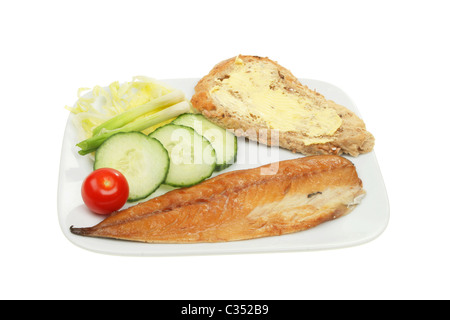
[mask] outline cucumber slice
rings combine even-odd
[[[220,171],[230,166],[237,161],[237,137],[231,132],[216,125],[200,114],[182,114],[175,119],[172,123],[178,125],[182,125],[193,128],[197,133],[204,136],[212,145],[216,153],[216,166],[215,171]]]
[[[194,129],[185,126],[168,124],[155,130],[150,136],[160,141],[169,153],[170,163],[169,171],[164,183],[176,187],[185,187],[197,184],[211,176],[214,171],[216,164],[216,156],[215,151],[210,142],[202,136],[196,133]]]
[[[146,198],[154,192],[164,181],[168,173],[170,164],[168,152],[159,141],[139,132],[116,133],[106,140],[96,151],[95,158],[94,169],[106,167],[112,168],[121,172],[127,180],[129,185],[129,196],[128,201],[132,202]]]

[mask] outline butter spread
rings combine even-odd
[[[221,79],[216,79],[216,85],[211,89],[210,94],[216,104],[224,105],[231,111],[241,116],[250,117],[256,117],[265,122],[270,128],[285,132],[292,131],[300,132],[305,136],[303,140],[306,145],[329,142],[333,140],[330,138],[342,124],[342,120],[334,109],[323,105],[316,105],[309,99],[297,93],[284,89],[282,85],[277,83],[280,79],[277,67],[260,63],[246,64],[240,59],[236,59],[234,70],[228,76]]]

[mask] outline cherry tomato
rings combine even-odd
[[[84,202],[89,209],[95,213],[104,215],[109,214],[122,208],[128,199],[129,193],[129,186],[127,181],[123,174],[116,170],[111,168],[101,168],[92,172],[84,181],[82,187],[82,197]]]

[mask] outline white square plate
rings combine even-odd
[[[348,157],[355,165],[367,193],[361,204],[356,207],[350,214],[335,220],[324,223],[314,228],[293,234],[241,241],[220,243],[176,244],[153,244],[78,236],[71,233],[69,229],[72,225],[76,227],[89,227],[98,223],[104,218],[90,212],[84,205],[81,196],[81,186],[84,179],[92,170],[93,162],[89,157],[80,156],[77,152],[77,135],[69,115],[63,141],[60,166],[58,194],[58,213],[60,226],[65,236],[74,244],[88,250],[106,254],[137,256],[163,256],[274,252],[317,250],[347,247],[362,244],[374,239],[385,230],[389,219],[389,203],[383,180],[374,151],[357,157]],[[271,162],[296,158],[302,156],[283,149],[271,148],[240,138],[238,146],[238,158],[236,163],[224,171],[237,170],[257,167]],[[328,83],[316,80],[300,79],[303,84],[321,93],[327,98],[345,106],[360,116],[356,106],[342,90]],[[193,94],[195,86],[199,79],[171,79],[163,82],[183,90],[189,99]],[[167,192],[170,188],[162,186],[151,197],[157,196]]]

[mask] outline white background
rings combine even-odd
[[[449,123],[450,59],[449,38],[450,22],[447,1],[288,1],[284,0],[270,1],[132,1],[2,1],[0,5],[0,109],[1,151],[0,298],[5,299],[449,299],[450,295],[449,231],[450,227],[449,190]],[[127,81],[137,74],[161,79],[201,77],[220,61],[238,54],[268,56],[289,69],[298,77],[322,80],[342,88],[355,102],[368,128],[376,137],[376,152],[390,198],[391,220],[385,232],[372,242],[355,247],[327,251],[180,257],[126,257],[98,254],[76,247],[66,239],[60,229],[56,210],[59,163],[62,139],[68,114],[63,106],[74,104],[78,87],[106,85],[115,80]]]

